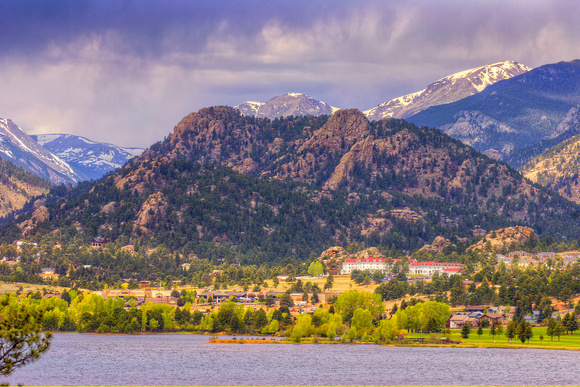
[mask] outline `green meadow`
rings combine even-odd
[[[535,348],[558,349],[580,350],[580,333],[576,332],[572,335],[562,334],[559,339],[556,335],[552,338],[546,334],[546,327],[532,327],[534,336],[530,340],[523,343],[515,336],[511,341],[505,336],[505,328],[501,335],[492,336],[489,329],[483,329],[483,334],[480,336],[477,335],[477,329],[473,329],[467,338],[461,338],[461,334],[459,330],[451,332],[448,336],[451,340],[460,342],[466,345],[478,347],[518,348]],[[544,340],[539,340],[542,334]]]

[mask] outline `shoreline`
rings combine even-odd
[[[245,339],[242,337],[238,339],[211,339],[206,343],[211,344],[290,344],[299,345],[303,344],[320,345],[373,345],[391,347],[428,347],[451,348],[476,348],[499,349],[534,349],[555,350],[580,351],[580,348],[570,347],[560,347],[517,344],[501,344],[485,345],[466,343],[440,344],[419,343],[413,344],[402,344],[392,343],[384,344],[368,342],[359,342],[345,343],[338,341],[333,341],[319,340],[315,342],[314,340],[302,340],[299,342],[283,339],[278,340],[274,339]]]
[[[83,335],[109,335],[113,336],[118,335],[173,335],[177,334],[188,335],[211,336],[205,344],[295,344],[293,345],[308,344],[345,345],[372,345],[396,347],[430,347],[453,348],[478,348],[501,349],[536,349],[553,350],[580,351],[580,347],[538,345],[534,344],[530,345],[515,343],[491,343],[488,345],[480,343],[472,343],[466,342],[443,344],[445,343],[385,343],[385,344],[369,342],[343,342],[336,340],[319,339],[315,341],[311,338],[305,338],[298,342],[292,341],[289,337],[271,336],[251,336],[238,338],[234,335],[223,332],[215,333],[206,333],[186,332],[182,331],[180,332],[153,332],[119,333],[73,332],[52,332],[55,333],[75,333]],[[229,336],[235,336],[232,338],[219,338],[216,336]]]

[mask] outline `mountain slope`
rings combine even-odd
[[[329,247],[353,242],[395,247],[406,250],[418,248],[440,235],[455,242],[469,239],[485,230],[517,225],[534,227],[538,234],[558,234],[572,237],[580,232],[579,207],[544,189],[531,185],[518,173],[504,164],[490,159],[434,129],[420,128],[401,120],[370,121],[357,109],[337,111],[332,117],[305,116],[273,120],[248,117],[229,107],[211,107],[186,116],[175,128],[173,134],[121,168],[93,185],[84,183],[68,192],[53,191],[47,198],[47,214],[64,239],[79,238],[86,240],[97,235],[132,243],[137,247],[163,245],[167,248],[217,261],[240,257],[243,262],[282,262],[289,257],[305,260]],[[29,214],[18,219],[9,232],[1,231],[6,239],[19,224],[31,236],[38,237],[54,231],[45,221],[37,221]]]
[[[370,120],[379,120],[383,118],[407,118],[430,107],[454,102],[482,91],[488,86],[501,80],[507,79],[524,73],[532,69],[526,66],[513,61],[503,61],[452,74],[429,85],[426,89],[382,103],[374,108],[364,112]]]
[[[61,159],[44,148],[35,141],[27,134],[10,120],[0,118],[0,157],[10,161],[26,170],[51,181],[56,184],[62,184],[75,183],[82,179],[82,176],[69,165]]]
[[[333,114],[337,109],[324,102],[316,100],[309,96],[299,93],[288,93],[281,96],[274,97],[265,103],[247,101],[235,107],[243,114],[260,118],[266,118],[273,119],[281,117],[296,116],[312,115],[316,116]]]
[[[52,184],[48,181],[33,174],[21,168],[6,160],[0,159],[0,217],[5,217],[14,211],[20,210],[25,204],[29,200],[36,196],[48,193]]]
[[[534,182],[550,188],[558,192],[565,197],[580,204],[580,182],[579,178],[580,168],[580,135],[576,135],[544,152],[527,163],[522,169],[524,176]]]
[[[141,148],[129,148],[117,146],[112,144],[96,142],[83,137],[67,134],[44,134],[30,136],[48,150],[66,162],[87,179],[97,179],[109,172],[124,165],[128,160],[142,153],[145,150]]]
[[[580,102],[580,59],[570,62],[563,62],[542,66],[515,77],[492,84],[477,94],[449,104],[432,107],[409,118],[414,124],[436,127],[472,144],[477,150],[495,153],[511,165],[520,166],[537,154],[561,141],[572,136],[578,132],[571,123],[564,121],[568,115],[573,116],[573,110]]]

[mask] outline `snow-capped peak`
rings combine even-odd
[[[0,156],[29,171],[45,178],[55,183],[73,183],[81,180],[81,176],[66,162],[40,145],[20,128],[10,120],[4,119],[0,119]]]
[[[64,160],[82,174],[84,179],[97,179],[108,172],[113,170],[121,166],[130,159],[141,154],[145,149],[122,147],[107,143],[101,143],[79,136],[67,134],[41,134],[43,135],[30,136],[44,147]]]
[[[519,75],[531,70],[531,68],[510,60],[506,60],[458,72],[442,78],[431,84],[423,90],[390,100],[364,112],[372,120],[395,117],[400,118],[407,118],[429,107],[454,102],[480,92],[493,83]]]
[[[234,107],[244,115],[254,116],[260,118],[269,118],[271,119],[293,115],[294,116],[313,115],[317,116],[322,115],[331,115],[335,112],[340,109],[332,106],[322,101],[317,100],[305,94],[296,92],[288,92],[288,93],[275,97],[264,103],[248,101]]]

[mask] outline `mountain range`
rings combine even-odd
[[[65,134],[43,134],[41,135],[31,135],[32,138],[49,151],[68,163],[82,178],[82,180],[97,179],[109,172],[124,165],[128,160],[143,153],[144,149],[135,147],[122,147],[107,143],[96,142],[80,136]]]
[[[490,230],[513,225],[531,226],[541,234],[563,235],[574,239],[580,231],[579,206],[541,187],[532,185],[516,171],[433,129],[416,126],[402,120],[369,121],[363,113],[355,109],[337,111],[331,116],[294,116],[273,120],[241,115],[237,109],[220,106],[203,109],[183,118],[168,138],[156,144],[121,168],[94,183],[83,183],[69,191],[53,190],[27,214],[0,231],[3,240],[20,233],[36,238],[56,231],[64,238],[86,240],[98,235],[132,244],[137,249],[162,245],[166,248],[217,262],[239,258],[241,263],[284,262],[288,257],[304,260],[334,245],[346,245],[353,242],[412,251],[440,235],[456,243],[465,242]],[[51,229],[45,226],[49,218]]]
[[[579,60],[546,65],[533,69],[513,61],[503,61],[467,70],[447,76],[429,85],[423,90],[390,100],[364,112],[370,121],[385,118],[404,118],[420,126],[436,127],[491,157],[502,160],[517,168],[522,167],[525,163],[545,150],[577,134],[580,121],[580,76]],[[235,107],[244,115],[271,118],[305,115],[330,115],[338,109],[300,93],[289,93],[282,96],[276,97],[265,103],[255,102],[246,102]]]
[[[235,109],[239,110],[242,114],[259,118],[268,118],[272,119],[282,117],[311,115],[315,116],[326,115],[331,115],[338,109],[324,102],[315,99],[307,95],[300,93],[287,93],[283,95],[275,97],[264,103],[248,101],[236,106]]]
[[[578,133],[580,94],[580,60],[541,66],[515,77],[497,82],[487,87],[479,93],[452,103],[431,107],[408,118],[411,123],[439,128],[444,132],[489,155],[503,160],[515,167],[520,167],[536,155],[556,144]]]
[[[142,153],[144,149],[120,147],[112,144],[95,142],[83,137],[65,134],[29,135],[10,120],[0,118],[0,158],[7,160],[22,168],[55,184],[75,184],[81,181],[99,178],[105,174],[123,165],[127,160]]]
[[[429,107],[454,102],[482,91],[485,87],[501,80],[508,79],[532,70],[526,66],[510,60],[493,63],[456,73],[445,77],[429,85],[423,90],[393,99],[382,103],[363,113],[371,120],[379,120],[383,118],[407,118]],[[268,118],[273,119],[281,117],[308,115],[332,115],[338,108],[301,93],[288,93],[271,99],[266,103],[247,101],[234,107],[243,114],[260,118]]]
[[[13,163],[18,166],[50,181],[56,184],[64,184],[75,183],[81,179],[79,173],[63,160],[55,155],[35,141],[19,127],[10,120],[0,118],[0,157]]]

